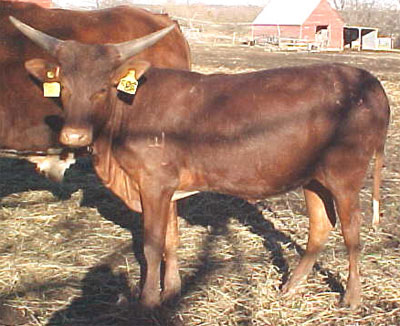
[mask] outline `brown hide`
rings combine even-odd
[[[176,250],[178,237],[177,231],[176,206],[170,204],[176,191],[213,191],[255,200],[303,186],[310,220],[310,232],[306,252],[284,288],[289,293],[311,270],[336,221],[336,212],[340,219],[344,239],[349,255],[349,274],[344,302],[354,308],[359,307],[361,285],[358,267],[361,217],[359,195],[371,157],[376,153],[377,160],[374,179],[378,181],[390,112],[387,97],[379,81],[367,71],[343,65],[331,64],[276,69],[236,75],[205,75],[174,69],[151,68],[142,61],[129,60],[121,62],[113,47],[97,45],[90,46],[74,42],[64,42],[57,49],[56,54],[59,64],[66,120],[60,138],[66,146],[84,146],[93,141],[96,170],[110,188],[126,190],[118,195],[133,209],[140,193],[140,203],[143,210],[144,250],[146,261],[146,275],[142,275],[143,287],[141,301],[146,307],[153,308],[178,294],[180,287]],[[136,96],[126,96],[117,91],[115,82],[122,73],[134,69],[140,79]],[[160,264],[165,257],[165,274],[163,280],[163,292],[160,293]],[[124,173],[113,169],[118,164]],[[374,180],[374,188],[379,189],[379,183]],[[122,180],[123,184],[115,185],[115,180]]]
[[[100,134],[93,146],[93,150],[95,154],[93,158],[93,164],[98,175],[105,186],[113,191],[117,196],[121,198],[128,207],[138,212],[142,212],[139,193],[138,185],[125,171],[121,169],[112,151],[112,137],[119,129],[121,124],[122,114],[121,108],[116,108],[112,113],[108,123],[109,132]]]
[[[389,114],[386,96],[378,80],[365,71],[346,66],[332,64],[293,68],[287,68],[236,75],[207,75],[163,69],[150,69],[145,75],[141,86],[131,105],[119,101],[112,109],[117,111],[122,107],[121,128],[113,133],[113,147],[123,168],[139,179],[140,171],[146,170],[157,176],[161,173],[166,173],[176,189],[188,191],[196,190],[222,192],[250,199],[261,199],[271,195],[284,192],[305,184],[317,176],[322,183],[328,178],[327,163],[332,161],[339,165],[351,158],[349,169],[356,168],[357,163],[368,161],[376,149],[380,150],[384,143]],[[173,88],[174,96],[169,95]]]
[[[283,290],[290,293],[310,271],[336,220],[334,205],[341,221],[343,235],[349,254],[349,275],[344,302],[355,309],[360,303],[360,283],[358,270],[360,211],[358,198],[371,157],[376,153],[378,162],[374,177],[378,181],[389,118],[389,105],[384,91],[378,80],[366,71],[342,65],[318,65],[306,67],[287,68],[236,75],[206,75],[166,69],[151,69],[145,73],[138,91],[131,104],[116,100],[109,108],[120,123],[106,126],[105,133],[112,144],[114,156],[132,181],[139,185],[145,225],[145,255],[149,265],[141,300],[145,306],[154,307],[160,302],[157,286],[159,279],[158,267],[161,260],[168,213],[167,204],[175,191],[214,191],[238,196],[248,199],[259,199],[303,186],[310,218],[310,233],[306,253]],[[98,161],[102,161],[104,152],[96,144]],[[102,132],[94,144],[104,142]]]
[[[55,37],[62,39],[72,39],[90,43],[118,43],[141,37],[170,25],[174,22],[166,15],[153,14],[144,10],[127,6],[95,11],[76,11],[56,9],[44,9],[34,4],[0,1],[0,147],[21,150],[45,150],[51,147],[59,147],[58,137],[62,124],[62,113],[60,101],[43,97],[41,85],[28,74],[24,67],[26,61],[33,58],[44,58],[51,62],[56,62],[47,53],[35,45],[18,31],[9,21],[9,16],[13,16]],[[187,43],[179,29],[175,29],[166,37],[150,49],[144,51],[136,57],[146,59],[156,66],[183,69],[190,69],[190,53]],[[113,157],[108,154],[109,160],[96,165],[96,169],[99,174],[114,191],[119,196],[130,191],[126,187],[129,182],[122,170],[116,165]]]

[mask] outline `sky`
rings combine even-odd
[[[221,5],[249,5],[264,6],[268,1],[268,0],[175,0],[176,3],[183,3],[185,4],[189,1],[189,4],[194,3],[200,3],[212,5],[218,4]],[[167,1],[157,0],[137,0],[138,2],[142,2],[148,4],[155,4],[164,3]]]
[[[173,0],[177,3],[182,3],[186,4],[188,1],[190,4],[199,3],[209,4],[232,5],[250,5],[265,6],[268,1],[269,0]],[[140,2],[148,4],[158,4],[167,2],[167,0],[132,0],[135,2]],[[399,2],[396,0],[374,0],[375,2],[387,3],[394,4]],[[367,1],[367,2],[372,0],[364,0]],[[298,0],[296,1],[300,1],[302,0]]]
[[[179,4],[187,4],[189,1],[189,4],[201,3],[211,5],[252,5],[259,6],[263,7],[269,0],[171,0],[127,0],[125,1],[134,4],[164,4],[168,2],[173,2]],[[68,8],[79,8],[88,9],[92,8],[96,6],[96,0],[53,0],[53,2],[57,7]]]
[[[169,2],[173,2],[181,4],[192,4],[199,3],[217,5],[251,5],[264,7],[269,0],[171,0],[127,0],[127,2],[135,3],[140,4],[163,4]],[[83,7],[95,5],[97,0],[53,0],[53,2],[57,4],[61,7],[78,7],[83,6]],[[399,0],[373,0],[379,3],[387,3],[392,5],[395,4],[399,4]],[[364,0],[367,1],[372,1],[370,0]],[[301,1],[303,0],[296,0]]]
[[[201,3],[211,5],[250,5],[259,6],[263,7],[269,0],[171,0],[127,0],[125,1],[134,4],[164,4],[168,2],[173,2],[179,4],[187,4],[189,1],[189,4]],[[53,2],[57,7],[68,8],[75,8],[90,9],[96,7],[96,0],[53,0]]]

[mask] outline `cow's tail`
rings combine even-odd
[[[384,160],[384,153],[390,119],[390,106],[383,87],[378,80],[377,87],[374,92],[369,92],[373,97],[370,103],[376,103],[372,105],[375,109],[375,114],[376,120],[375,125],[377,128],[375,132],[376,141],[375,146],[375,159],[373,171],[373,189],[372,193],[373,207],[373,212],[372,225],[377,226],[380,222],[380,190],[382,175],[381,177]]]
[[[381,172],[383,167],[384,153],[384,146],[381,146],[375,150],[375,161],[373,175],[373,192],[372,196],[373,202],[373,217],[372,222],[373,226],[377,226],[380,222],[380,194],[381,176]]]

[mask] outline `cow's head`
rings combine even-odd
[[[44,82],[53,82],[61,84],[61,97],[65,113],[65,123],[60,135],[60,142],[65,145],[73,147],[81,147],[90,145],[97,130],[93,130],[93,126],[101,128],[109,116],[107,109],[110,105],[109,101],[117,97],[109,95],[117,93],[116,88],[121,78],[127,75],[134,63],[132,57],[155,43],[176,27],[173,25],[138,39],[118,44],[85,44],[75,41],[66,41],[55,38],[33,28],[12,17],[9,17],[13,24],[24,34],[38,45],[44,49],[56,59],[57,65],[42,59],[33,59],[26,62],[25,67],[36,78]]]

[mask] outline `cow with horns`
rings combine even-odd
[[[21,2],[0,1],[0,118],[0,157],[24,158],[36,164],[38,170],[52,179],[61,180],[67,167],[75,162],[74,155],[77,151],[62,147],[58,140],[63,123],[63,119],[60,101],[53,97],[57,89],[50,89],[57,77],[58,71],[47,71],[47,88],[43,91],[48,98],[43,97],[43,92],[32,77],[26,73],[24,66],[25,61],[35,58],[43,58],[54,64],[54,58],[20,33],[8,20],[11,15],[28,22],[34,26],[61,39],[73,39],[81,42],[94,43],[112,43],[121,48],[128,48],[130,40],[139,38],[175,23],[167,15],[155,14],[145,10],[127,6],[122,6],[108,9],[92,11],[79,11],[56,9],[45,9],[34,4]],[[143,51],[136,57],[148,60],[156,66],[190,70],[190,51],[186,41],[177,24],[167,37],[161,40],[151,48]],[[115,163],[112,169],[124,179],[124,172]],[[122,191],[123,185],[113,185]],[[79,149],[78,154],[84,152]]]
[[[177,24],[164,14],[155,14],[145,10],[129,6],[125,6],[93,11],[78,11],[55,9],[45,9],[33,4],[4,1],[0,1],[0,117],[0,157],[10,157],[26,159],[36,164],[37,169],[51,179],[59,181],[63,178],[65,169],[75,162],[75,156],[86,152],[86,148],[74,149],[64,147],[58,140],[64,121],[61,102],[55,96],[62,90],[58,88],[59,69],[51,69],[57,61],[45,51],[23,35],[10,23],[9,16],[11,15],[28,22],[34,26],[61,39],[70,39],[90,43],[105,43],[117,50],[121,56],[126,56],[133,46],[144,50],[135,57],[150,61],[155,66],[188,70],[191,64],[188,44]],[[138,192],[131,185],[131,180],[113,156],[98,172],[104,183],[116,194],[123,197],[130,194],[128,206],[139,213],[141,209]],[[40,77],[46,78],[43,91],[36,79],[28,74],[24,66],[28,60],[33,68],[46,60],[49,66]],[[146,35],[164,29],[170,30],[167,36],[149,48],[145,49],[165,34],[165,30],[149,39]],[[170,221],[177,221],[175,203],[172,203]]]
[[[343,235],[349,256],[349,274],[344,302],[354,308],[360,305],[361,289],[358,265],[360,238],[359,233],[361,221],[359,195],[371,158],[376,155],[374,175],[374,202],[378,203],[379,181],[390,111],[386,95],[379,81],[367,71],[345,65],[331,64],[284,68],[234,75],[204,75],[187,71],[153,67],[148,61],[133,57],[140,47],[124,56],[112,46],[59,40],[11,18],[17,28],[56,58],[57,64],[41,60],[27,61],[26,68],[34,76],[43,82],[44,72],[53,69],[59,71],[58,82],[63,86],[62,99],[65,112],[65,122],[60,135],[60,141],[67,146],[78,147],[92,145],[96,171],[102,179],[110,161],[115,160],[128,176],[130,189],[140,197],[134,198],[129,192],[121,196],[129,206],[131,200],[138,200],[143,211],[144,229],[144,251],[147,267],[141,301],[145,307],[152,308],[179,293],[180,285],[176,254],[177,226],[170,211],[175,209],[170,201],[178,194],[188,194],[198,191],[211,191],[234,195],[250,200],[261,199],[303,186],[310,220],[310,234],[305,254],[284,288],[284,292],[291,292],[310,271],[329,234],[336,221],[336,212],[340,218]],[[166,265],[163,290],[160,295],[160,264],[164,255]],[[135,87],[127,87],[128,80]]]

